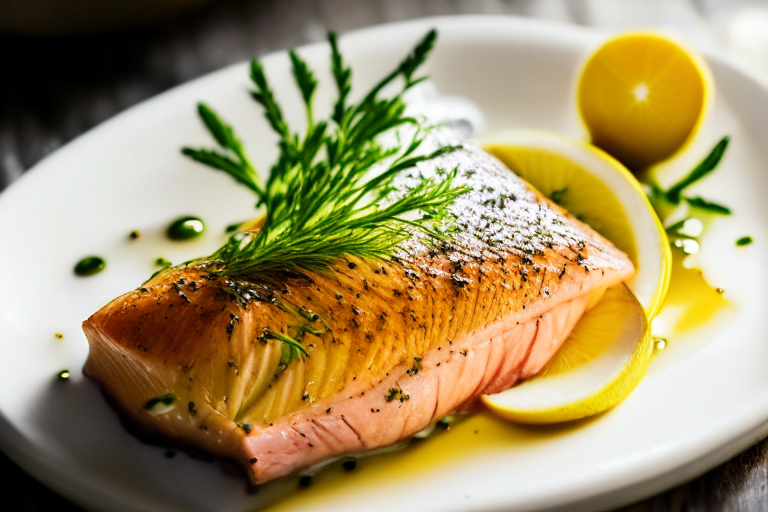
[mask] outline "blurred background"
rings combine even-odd
[[[723,0],[176,0],[0,0],[0,55],[4,71],[0,86],[0,189],[62,144],[128,107],[172,87],[232,63],[267,52],[323,39],[328,28],[343,32],[371,25],[425,16],[476,13],[526,16],[607,29],[635,27],[664,27],[676,29],[702,48],[729,51],[768,76],[768,1]]]
[[[232,0],[0,0],[0,60],[4,72],[0,83],[0,191],[46,155],[124,109],[186,81],[256,55],[324,39],[328,29],[344,32],[376,24],[434,15],[487,14],[532,17],[608,30],[635,28],[662,28],[675,30],[706,51],[729,54],[768,80],[768,0]],[[764,442],[696,480],[664,494],[628,507],[626,511],[768,511],[768,443]],[[31,479],[0,453],[0,474],[5,475],[1,488],[21,498],[17,511],[80,511]]]

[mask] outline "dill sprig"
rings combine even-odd
[[[203,149],[183,148],[182,153],[197,161],[225,172],[231,176],[238,182],[249,188],[259,196],[264,196],[260,178],[254,168],[250,163],[246,155],[241,142],[235,135],[233,129],[225,123],[206,105],[201,103],[197,106],[199,116],[211,134],[225,152]]]
[[[446,172],[440,181],[423,177],[411,188],[394,191],[393,181],[402,171],[455,149],[447,146],[425,153],[419,151],[430,129],[405,113],[404,93],[425,78],[415,76],[434,46],[437,35],[432,29],[395,68],[379,82],[358,102],[350,102],[352,72],[340,53],[336,35],[329,34],[332,72],[338,94],[330,119],[315,121],[313,110],[317,81],[307,63],[294,51],[289,52],[293,73],[306,111],[307,127],[303,135],[290,130],[260,62],[255,58],[250,65],[251,79],[255,87],[250,96],[264,108],[264,116],[279,137],[279,157],[272,167],[265,184],[261,182],[233,130],[205,105],[199,107],[200,117],[222,150],[184,148],[183,153],[197,161],[225,172],[254,192],[266,210],[260,229],[237,233],[208,259],[221,262],[213,271],[225,276],[244,279],[269,271],[321,271],[342,257],[385,258],[391,255],[397,245],[417,231],[435,239],[449,236],[437,229],[447,219],[449,205],[468,189],[452,185],[457,172]],[[397,133],[397,144],[382,144],[382,134]],[[399,84],[395,95],[383,98],[382,91],[391,84]],[[405,142],[401,140],[402,131],[410,133]],[[375,167],[378,174],[369,172]]]

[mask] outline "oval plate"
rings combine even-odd
[[[701,194],[734,206],[735,216],[717,222],[704,242],[716,262],[710,273],[734,305],[705,326],[671,340],[634,394],[616,409],[593,420],[569,426],[540,429],[521,428],[479,414],[443,436],[350,473],[346,480],[320,477],[312,490],[295,492],[295,481],[281,482],[247,494],[244,479],[182,454],[168,459],[163,449],[143,444],[127,433],[94,384],[81,376],[88,348],[79,323],[105,302],[144,281],[154,269],[153,262],[159,255],[176,263],[211,251],[222,243],[226,224],[253,216],[253,197],[225,176],[188,161],[178,153],[183,145],[211,144],[195,114],[195,103],[206,100],[238,129],[258,167],[266,169],[275,155],[275,140],[247,92],[247,64],[236,65],[177,88],[126,111],[46,158],[0,196],[0,345],[0,447],[21,466],[61,494],[91,510],[246,512],[274,502],[293,510],[391,510],[406,501],[413,510],[509,510],[607,508],[638,499],[695,476],[753,442],[768,432],[768,347],[766,319],[766,271],[762,261],[768,239],[767,178],[762,162],[768,161],[768,89],[725,58],[708,57],[720,91],[706,129],[674,166],[685,171],[722,134],[731,133],[734,142],[720,170],[709,178]],[[583,137],[573,102],[573,81],[583,56],[600,41],[601,35],[572,27],[504,17],[433,18],[365,30],[342,37],[342,48],[352,65],[358,92],[389,70],[431,26],[441,34],[427,69],[440,92],[472,98],[485,111],[488,131],[523,127],[555,130],[572,136]],[[303,118],[285,52],[262,59],[289,119]],[[163,239],[166,223],[185,213],[205,218],[209,232],[193,242],[175,243]],[[332,90],[326,44],[299,49],[320,77],[318,105],[330,105]],[[72,267],[81,257],[94,253],[106,257],[107,270],[86,280],[73,275]],[[756,243],[737,250],[732,241],[747,233]],[[73,371],[69,383],[55,382],[62,367]],[[127,239],[134,228],[143,232],[139,240]]]

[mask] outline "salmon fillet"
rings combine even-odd
[[[403,440],[452,412],[473,409],[481,394],[499,392],[540,371],[567,337],[586,309],[606,288],[630,278],[635,271],[627,256],[590,228],[551,203],[494,158],[472,144],[422,164],[400,178],[396,188],[406,187],[420,175],[440,176],[445,170],[459,169],[455,183],[472,187],[450,207],[456,221],[451,242],[436,242],[415,231],[391,260],[340,259],[327,273],[278,274],[237,281],[211,274],[204,263],[166,270],[140,288],[111,301],[82,324],[91,348],[85,369],[131,422],[169,442],[240,462],[255,485],[343,456],[353,456]],[[290,347],[280,339],[281,333],[301,341],[308,355],[290,357]]]

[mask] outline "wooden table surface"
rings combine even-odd
[[[0,191],[39,160],[75,137],[130,106],[184,82],[227,65],[260,54],[323,39],[328,28],[342,32],[374,24],[430,15],[477,13],[510,14],[553,18],[588,24],[590,0],[310,0],[225,0],[162,24],[117,33],[61,38],[38,38],[0,35],[0,50],[4,71],[0,86]],[[634,512],[768,511],[768,440],[763,442],[695,480],[660,495],[621,509]],[[9,496],[21,497],[22,506],[12,509],[33,512],[82,510],[46,489],[0,453],[3,502],[10,505]]]

